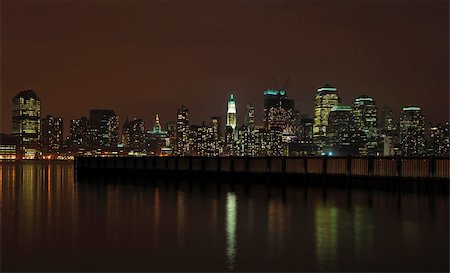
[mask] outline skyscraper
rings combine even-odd
[[[176,146],[176,154],[180,156],[185,156],[189,154],[189,109],[188,109],[183,105],[178,109],[177,114],[177,123]]]
[[[233,94],[231,94],[228,102],[227,109],[227,119],[226,126],[230,126],[234,130],[236,129],[237,123],[236,103]]]
[[[368,96],[364,95],[355,99],[353,103],[353,117],[356,129],[362,131],[368,136],[372,136],[377,134],[377,110],[374,99]]]
[[[447,122],[444,124],[438,124],[434,126],[431,126],[428,146],[428,155],[445,156],[450,156],[450,148],[449,123]]]
[[[117,147],[119,140],[119,118],[113,110],[108,110],[94,109],[90,111],[90,120],[91,126],[96,132],[96,137],[94,141],[94,146],[107,147]]]
[[[41,119],[40,115],[41,113],[41,109],[40,100],[36,93],[32,90],[25,90],[18,93],[13,99],[13,111],[12,120],[13,122],[12,135],[18,137],[19,141],[19,145],[23,148],[24,147],[37,146],[40,139],[41,123]]]
[[[383,133],[387,135],[392,136],[396,135],[395,132],[397,130],[397,126],[394,121],[393,117],[393,113],[392,109],[386,106],[385,105],[382,109],[380,118],[381,120],[381,124],[380,128]]]
[[[136,150],[142,150],[144,145],[145,130],[144,125],[144,121],[141,119],[135,118],[129,122],[128,117],[122,127],[122,142],[124,146],[125,147]]]
[[[245,120],[245,125],[249,127],[251,131],[252,129],[253,131],[255,124],[255,110],[253,105],[247,104],[247,112]]]
[[[63,143],[63,119],[60,117],[55,117],[48,115],[42,119],[42,131],[41,145],[44,151],[51,153],[52,152],[59,152],[62,147]]]
[[[353,132],[354,125],[353,127],[352,107],[345,105],[339,105],[333,107],[329,113],[327,133],[328,139],[333,151],[333,154],[338,155],[346,155],[353,154],[352,148]]]
[[[425,119],[421,111],[421,108],[417,106],[405,106],[400,118],[400,137],[401,151],[403,156],[424,155],[425,153]]]
[[[355,99],[353,103],[353,111],[352,109],[354,126],[358,136],[357,142],[359,143],[359,155],[376,155],[377,153],[378,130],[377,129],[377,110],[374,99],[370,97],[365,95],[363,95]]]
[[[325,85],[317,90],[315,98],[314,119],[313,132],[313,136],[315,140],[319,141],[323,140],[326,136],[328,124],[328,116],[332,108],[333,107],[339,105],[340,101],[337,90],[337,88],[333,87],[328,84]]]
[[[295,105],[293,100],[287,98],[287,93],[283,90],[265,90],[263,94],[264,94],[264,128],[268,130],[275,130],[283,133],[290,134],[294,133],[293,125],[293,121],[294,107]]]
[[[68,142],[69,147],[74,148],[74,150],[81,148],[86,148],[91,145],[92,139],[92,135],[90,134],[91,130],[89,120],[85,117],[83,117],[79,119],[75,119],[71,120],[70,127],[70,134],[68,140],[69,144]]]

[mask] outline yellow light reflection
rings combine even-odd
[[[226,202],[226,227],[225,225],[226,233],[226,255],[228,267],[229,270],[234,270],[236,257],[236,238],[237,216],[237,202],[235,193],[228,192]]]
[[[338,234],[338,209],[335,207],[329,207],[319,204],[315,210],[315,228],[316,250],[316,255],[320,270],[323,270],[324,266],[335,261],[337,256]]]

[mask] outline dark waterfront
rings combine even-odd
[[[188,182],[155,180],[150,177],[93,179],[75,182],[72,162],[27,162],[23,163],[1,163],[1,271],[262,271],[449,271],[449,194],[408,192],[310,188],[289,186],[284,188],[272,185],[247,185],[240,183],[217,183],[213,181]]]

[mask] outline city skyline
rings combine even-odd
[[[223,103],[225,106],[225,113],[211,112],[209,115],[201,117],[192,115],[192,109],[185,103],[180,105],[190,109],[190,124],[196,124],[200,125],[213,117],[218,117],[224,120],[223,129],[226,125],[230,100],[232,100],[235,106],[235,113],[237,120],[236,128],[240,127],[245,124],[248,112],[248,106],[252,107],[255,116],[260,118],[255,118],[253,122],[258,126],[266,126],[264,115],[264,103],[259,112],[254,105],[258,103],[258,99],[244,104],[240,103],[238,97],[236,103],[236,92],[230,92],[228,97]],[[360,95],[354,98],[354,100],[347,103],[342,103],[349,100],[341,95],[340,89],[327,83],[323,87],[318,87],[315,91],[315,96],[323,89],[329,87],[335,89],[339,94],[339,100],[336,105],[343,106],[350,106],[363,97],[367,97],[374,101],[374,106],[379,110],[376,114],[378,121],[377,127],[381,127],[383,117],[381,111],[384,108],[391,109],[393,113],[398,112],[393,118],[394,122],[399,123],[402,113],[404,107],[417,107],[421,108],[423,113],[423,107],[419,104],[410,104],[404,105],[399,109],[395,109],[388,105],[378,105],[376,99],[366,94]],[[125,114],[124,116],[117,114],[121,127],[130,120],[137,119],[144,121],[145,129],[153,129],[155,122],[155,116],[158,116],[158,122],[160,114],[157,111],[153,116],[149,117],[145,116],[134,116]],[[68,120],[58,113],[50,113],[44,110],[41,105],[40,114],[41,118],[48,116],[53,116],[69,121],[89,117],[91,111],[96,111],[99,109],[116,112],[115,109],[104,107],[94,107],[86,110],[84,114],[79,114]],[[176,123],[176,109],[180,106],[173,106],[173,113],[167,118],[162,119],[161,124],[165,126],[169,123]],[[261,92],[259,100],[263,102],[265,95],[269,92],[274,92],[274,94],[280,92],[287,96],[289,93],[283,90],[267,89]],[[19,90],[15,95],[16,98],[21,92],[35,92],[41,101],[42,106],[42,98],[36,90],[32,89]],[[441,122],[434,122],[429,119],[425,112],[424,114],[426,121],[430,124],[444,124],[449,121],[448,117]],[[63,135],[68,136],[70,124],[66,122],[63,126]],[[308,113],[298,112],[303,116],[314,119],[314,110]],[[12,123],[10,128],[1,134],[11,134],[13,131]],[[13,104],[14,97],[10,104],[14,105]],[[310,103],[314,105],[314,100]],[[148,118],[149,122],[145,122]],[[236,110],[241,109],[242,111]]]
[[[11,126],[12,99],[19,90],[34,89],[43,100],[41,117],[50,114],[60,116],[67,120],[87,116],[90,109],[114,109],[124,123],[126,116],[142,118],[150,127],[156,113],[160,114],[162,123],[173,120],[178,106],[184,103],[191,111],[191,123],[198,124],[218,114],[224,120],[227,105],[223,103],[232,92],[236,97],[238,124],[243,124],[247,102],[255,106],[255,119],[257,124],[263,119],[261,92],[277,87],[273,75],[280,86],[290,76],[287,92],[301,113],[313,114],[315,90],[327,82],[337,87],[345,105],[350,105],[355,98],[364,94],[373,97],[378,107],[386,105],[393,109],[395,120],[399,119],[402,107],[409,105],[420,105],[427,120],[437,124],[448,121],[448,3],[444,1],[373,2],[359,3],[344,1],[300,2],[264,2],[257,6],[253,2],[218,3],[217,7],[201,1],[190,2],[188,6],[178,3],[134,2],[121,5],[117,2],[71,2],[57,3],[41,1],[32,2],[2,1],[2,31],[1,108],[1,133],[9,133]],[[168,19],[172,28],[164,27]],[[66,121],[64,131],[67,136],[68,125]],[[83,21],[79,21],[79,13],[83,13]]]
[[[353,155],[370,156],[446,156],[449,152],[449,128],[448,121],[444,124],[433,124],[427,121],[419,105],[403,107],[401,116],[398,122],[393,118],[392,109],[383,106],[379,114],[375,99],[363,94],[356,98],[351,106],[343,104],[337,87],[326,84],[316,90],[314,117],[300,113],[286,91],[269,89],[263,92],[264,108],[263,125],[254,122],[255,110],[252,105],[247,104],[244,123],[240,124],[236,123],[236,99],[232,93],[227,103],[226,122],[222,128],[221,117],[211,115],[210,122],[203,121],[201,125],[192,123],[190,111],[184,104],[178,109],[176,122],[166,122],[164,128],[161,125],[159,115],[155,114],[155,122],[152,130],[146,130],[144,121],[137,117],[129,120],[128,116],[121,127],[119,115],[112,109],[90,109],[89,118],[83,117],[70,120],[70,134],[63,138],[63,118],[50,115],[41,118],[41,100],[34,90],[23,90],[14,97],[12,137],[2,134],[0,158],[37,158],[72,157],[76,155],[113,156],[165,156],[169,155],[186,156],[282,156],[316,155],[341,156]]]

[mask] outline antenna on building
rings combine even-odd
[[[287,87],[289,82],[290,82],[291,78],[290,74],[284,85],[282,89],[280,90],[285,91],[287,91]]]
[[[279,89],[279,85],[277,81],[275,76],[272,76],[274,82],[275,88],[277,91]]]

